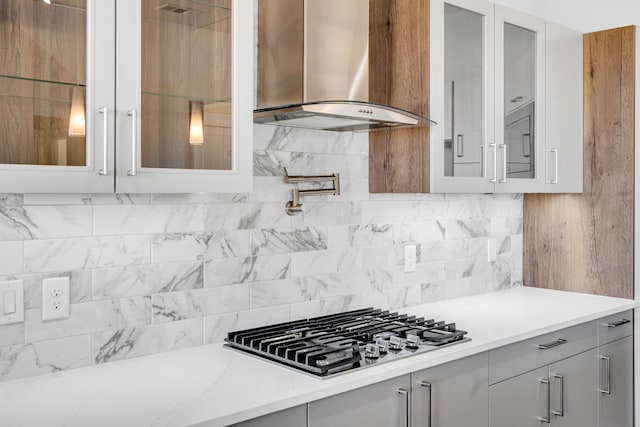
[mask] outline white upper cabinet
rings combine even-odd
[[[158,0],[53,0],[50,5],[40,1],[8,0],[1,11],[0,28],[15,35],[0,39],[3,51],[12,53],[3,62],[0,83],[0,192],[106,193],[111,192],[249,192],[252,182],[253,27],[253,2],[238,0],[183,0],[171,5]]]
[[[582,50],[580,36],[577,47],[575,36],[579,34],[527,15],[480,0],[431,0],[431,116],[439,125],[431,129],[431,178],[432,192],[503,193],[582,191]]]

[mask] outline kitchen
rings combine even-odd
[[[488,344],[496,340],[465,320],[465,302],[447,303],[455,297],[468,297],[496,305],[502,289],[522,290],[525,206],[533,200],[519,192],[488,194],[371,191],[371,140],[404,132],[345,133],[259,125],[240,128],[237,140],[251,142],[237,145],[238,176],[159,173],[151,176],[136,168],[148,153],[131,151],[133,122],[137,124],[132,97],[138,90],[129,75],[138,55],[131,37],[106,37],[106,48],[117,52],[116,68],[108,54],[91,57],[88,72],[96,75],[92,93],[87,89],[87,105],[111,107],[87,118],[94,145],[96,163],[89,174],[73,179],[49,172],[35,180],[40,191],[28,189],[36,176],[24,167],[4,168],[2,182],[10,175],[13,189],[1,197],[0,272],[4,280],[22,280],[26,321],[0,326],[0,408],[9,425],[65,425],[101,425],[185,425],[211,420],[212,425],[233,423],[299,405],[445,362],[453,353],[458,358],[489,350]],[[469,329],[470,342],[321,381],[218,347],[229,331],[371,306],[411,313],[411,308],[440,301],[432,310],[463,329]],[[598,10],[579,19],[570,11],[587,9],[581,4],[503,1],[504,5],[586,32],[630,24],[629,17],[640,16],[632,3]],[[292,175],[323,176],[340,173],[340,195],[301,199],[302,214],[290,216],[284,210],[295,186],[283,180],[285,166]],[[69,277],[70,318],[42,321],[43,279]],[[95,2],[93,25],[106,27],[116,22],[127,31],[138,26],[136,3]],[[244,15],[238,70],[254,70],[252,19],[251,5],[235,2]],[[235,114],[248,124],[254,100],[253,85],[239,86]],[[209,101],[185,103],[185,127],[193,111],[216,115],[224,107]],[[167,69],[177,59],[193,60],[178,44],[160,55]],[[416,272],[405,272],[405,247],[416,245]],[[170,120],[148,122],[143,112],[142,127],[172,133]],[[573,305],[584,296],[577,294],[570,300],[543,298],[549,308]],[[632,302],[616,304],[597,303],[597,312],[635,307]],[[432,107],[433,133],[450,128]],[[286,400],[257,382],[285,385]],[[508,344],[536,336],[515,328]],[[152,107],[161,90],[146,90],[142,100]],[[571,327],[587,313],[569,319],[546,321]],[[171,162],[178,156],[168,148],[169,155],[152,161]],[[184,161],[199,169],[202,155]],[[490,239],[495,247],[495,261],[488,262]],[[223,395],[235,396],[247,402],[224,402]],[[24,405],[47,401],[38,412]],[[499,307],[499,318],[509,319],[507,307]],[[170,33],[162,42],[171,48]],[[195,152],[204,148],[196,143],[190,148]],[[74,158],[57,150],[58,157]],[[117,29],[100,28],[110,35]],[[275,394],[275,403],[263,400]],[[253,73],[244,72],[245,83]]]

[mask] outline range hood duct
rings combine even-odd
[[[259,0],[257,98],[257,108],[254,112],[254,122],[258,123],[337,131],[364,131],[391,128],[428,126],[435,123],[420,115],[393,107],[370,102],[369,85],[369,0]]]

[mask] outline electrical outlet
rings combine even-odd
[[[42,321],[68,318],[69,316],[70,295],[69,277],[60,277],[56,278],[48,278],[43,280],[42,316]]]
[[[415,272],[416,270],[417,254],[416,256],[417,249],[417,245],[406,245],[404,248],[404,272]]]

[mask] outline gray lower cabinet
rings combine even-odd
[[[413,427],[461,427],[465,426],[488,427],[488,352],[477,355],[431,368],[416,372],[412,376],[412,407]]]
[[[594,392],[596,385],[596,351],[593,349],[541,368],[517,376],[493,385],[489,388],[489,415],[491,427],[540,427],[541,423],[559,427],[596,427],[596,396]]]
[[[410,422],[410,397],[411,375],[403,375],[403,376],[316,401],[310,402],[308,406],[308,427],[364,426],[369,427],[407,427]]]
[[[232,427],[307,427],[307,405],[301,405],[296,407],[291,408],[256,418],[247,421],[232,425]]]
[[[598,348],[598,393],[597,402],[599,427],[631,427],[633,423],[633,345],[632,336],[609,343]]]

